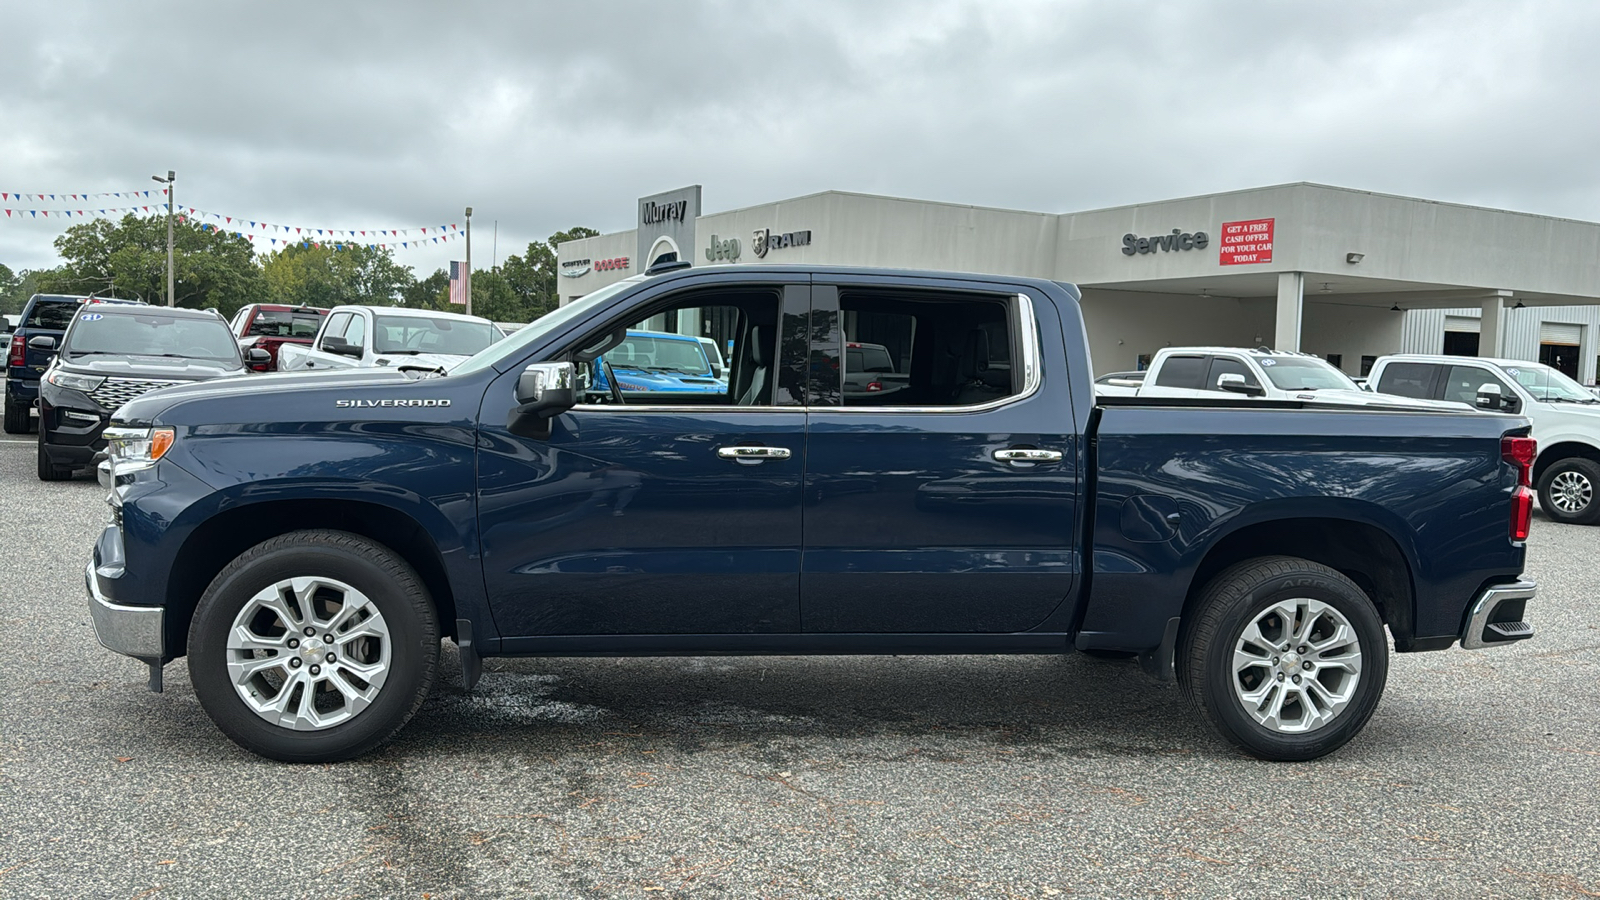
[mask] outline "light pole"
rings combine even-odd
[[[167,199],[167,268],[166,305],[170,307],[174,306],[175,282],[174,257],[174,227],[173,223],[174,209],[174,191],[175,173],[170,169],[166,177],[152,176],[153,180],[167,185],[166,189]]]
[[[472,315],[472,298],[471,281],[472,277],[471,248],[471,223],[472,207],[465,207],[466,227],[465,294],[467,315]]]

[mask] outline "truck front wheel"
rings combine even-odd
[[[1383,624],[1372,602],[1358,586],[1334,569],[1299,558],[1278,556],[1248,560],[1225,569],[1206,586],[1193,613],[1185,619],[1180,635],[1177,675],[1191,702],[1221,737],[1243,752],[1268,760],[1311,760],[1335,751],[1362,730],[1375,709],[1385,685],[1389,652]]]
[[[1538,497],[1542,511],[1555,521],[1572,524],[1593,524],[1600,520],[1600,468],[1600,464],[1583,457],[1571,457],[1552,463],[1539,481]]]
[[[201,598],[189,630],[189,671],[200,705],[227,736],[253,753],[287,762],[328,762],[360,756],[385,742],[407,722],[432,690],[439,650],[439,627],[432,601],[414,570],[389,549],[351,533],[316,530],[290,533],[265,541],[236,558],[217,575]]]

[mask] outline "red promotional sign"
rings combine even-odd
[[[1219,265],[1233,265],[1267,263],[1273,262],[1274,218],[1231,222],[1224,222],[1221,227],[1221,238],[1219,256]]]

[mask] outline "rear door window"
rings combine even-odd
[[[1432,389],[1433,381],[1440,366],[1423,363],[1392,363],[1384,367],[1379,380],[1377,389],[1379,392],[1418,399],[1432,399]]]
[[[1186,389],[1202,389],[1207,368],[1206,358],[1202,356],[1170,356],[1163,362],[1155,382],[1156,386]]]

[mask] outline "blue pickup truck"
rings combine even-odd
[[[591,386],[598,391],[608,391],[613,380],[624,400],[635,399],[637,403],[662,401],[662,395],[689,394],[727,394],[728,383],[708,356],[706,343],[697,337],[664,332],[629,329],[621,344],[608,350],[592,365],[594,380]],[[636,394],[650,394],[655,396],[629,397]]]
[[[1338,749],[1364,728],[1386,685],[1391,635],[1397,652],[1505,646],[1533,635],[1525,613],[1536,587],[1522,577],[1531,510],[1529,422],[1499,413],[1212,399],[1095,398],[1077,289],[1057,282],[981,276],[775,266],[679,270],[667,265],[589,294],[451,369],[292,374],[161,389],[122,406],[107,431],[112,515],[85,570],[93,622],[103,645],[146,662],[156,691],[165,663],[184,655],[199,702],[230,739],[267,758],[305,762],[354,758],[394,735],[434,689],[442,637],[456,641],[468,691],[488,656],[1015,653],[1135,657],[1156,678],[1174,678],[1223,740],[1262,759],[1311,759]],[[594,363],[657,314],[675,311],[729,324],[734,344],[726,390],[641,404],[598,382]],[[846,392],[848,342],[882,345],[906,385],[895,392]]]

